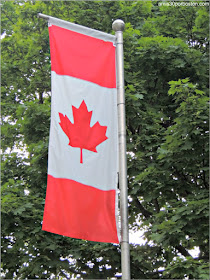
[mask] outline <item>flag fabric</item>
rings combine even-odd
[[[118,152],[117,117],[117,101],[115,55],[115,36],[95,30],[53,18],[49,20],[49,36],[50,40],[52,97],[51,102],[51,119],[48,164],[48,175],[45,205],[42,229],[54,233],[74,238],[102,242],[119,243],[117,194]]]

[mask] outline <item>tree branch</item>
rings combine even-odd
[[[153,202],[157,213],[161,212],[160,211],[160,207],[157,199],[158,198],[153,199]]]
[[[189,252],[181,245],[178,245],[174,247],[183,255],[183,256],[188,257],[190,256],[191,258],[191,256]]]
[[[137,197],[136,199],[134,199],[135,204],[138,209],[139,209],[146,219],[150,218],[152,215],[152,213],[144,208],[140,202],[139,201]]]
[[[5,15],[12,23],[13,25],[14,23],[12,20],[7,14],[4,10],[3,8],[2,11]]]

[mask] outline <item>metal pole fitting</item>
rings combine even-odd
[[[41,13],[38,13],[37,16],[38,18],[42,18],[46,20],[49,20],[49,16],[46,15]]]

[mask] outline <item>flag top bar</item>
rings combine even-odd
[[[49,24],[56,25],[69,30],[92,37],[106,41],[112,42],[115,43],[116,39],[117,38],[113,35],[87,27],[73,23],[63,20],[53,17],[40,13],[39,12],[37,16],[44,19],[48,21]]]

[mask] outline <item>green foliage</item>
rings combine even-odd
[[[39,12],[114,34],[111,26],[114,19],[121,18],[125,21],[126,28],[124,34],[125,78],[129,200],[129,227],[134,230],[144,230],[144,245],[131,245],[131,273],[133,279],[207,279],[209,272],[208,258],[209,254],[209,218],[208,137],[209,129],[208,106],[209,24],[208,9],[204,7],[176,7],[159,6],[157,1],[1,1],[1,24],[3,37],[1,45],[2,95],[2,113],[1,117],[2,129],[2,208],[2,278],[11,279],[67,279],[74,277],[85,279],[107,279],[114,276],[119,277],[120,268],[120,246],[73,239],[42,231],[41,227],[46,191],[48,147],[50,120],[50,52],[47,25],[45,21],[36,17]],[[193,258],[192,251],[196,247],[199,255]]]
[[[167,275],[167,277],[171,277],[169,279],[172,277],[178,279],[184,279],[179,275],[183,275],[184,277],[188,277],[191,279],[208,279],[209,275],[209,265],[208,265],[202,261],[196,260],[191,257],[186,257],[186,259],[180,258],[182,257],[179,257],[173,261],[172,262],[166,269],[163,274],[163,275]]]

